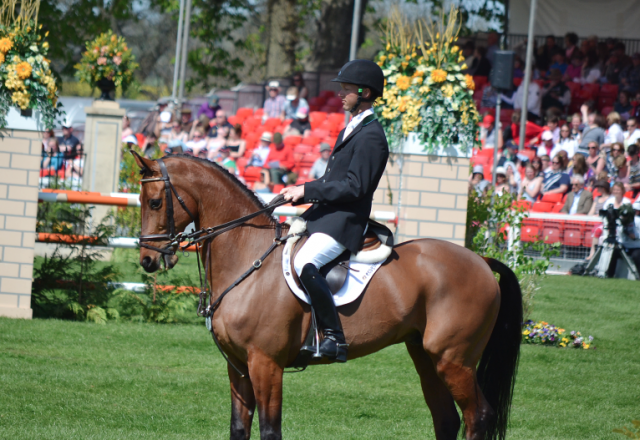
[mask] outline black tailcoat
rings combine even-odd
[[[372,114],[357,125],[347,138],[343,139],[344,129],[340,134],[331,155],[324,175],[315,181],[305,183],[304,202],[314,204],[302,216],[307,222],[307,228],[310,233],[326,233],[352,252],[357,252],[362,242],[364,232],[371,210],[374,193],[385,169],[389,154],[388,143],[382,127]]]

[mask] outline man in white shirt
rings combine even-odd
[[[640,139],[640,130],[637,125],[637,121],[634,117],[627,120],[627,131],[624,132],[624,144],[627,148],[629,145],[637,143],[638,139]]]
[[[268,156],[270,151],[270,145],[272,138],[272,134],[269,132],[264,132],[260,139],[259,145],[253,150],[252,155],[249,161],[248,166],[263,167]]]
[[[527,106],[527,120],[536,123],[540,120],[540,107],[541,103],[540,96],[540,87],[536,82],[532,82],[529,84]],[[513,105],[514,109],[521,110],[522,108],[524,93],[524,80],[511,98],[501,94],[501,99],[507,103]]]

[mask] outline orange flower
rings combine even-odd
[[[406,69],[409,64],[408,62],[402,62],[401,65],[403,69]]]
[[[424,72],[422,71],[416,70],[413,75],[413,77],[422,77],[424,74]]]
[[[0,64],[4,63],[5,59],[5,57],[3,53],[1,51],[0,54]]]
[[[411,83],[411,79],[408,77],[403,75],[398,78],[396,82],[397,87],[402,90],[406,90],[410,87]]]
[[[24,61],[16,65],[16,72],[19,78],[23,80],[29,78],[32,72],[32,68],[30,64],[28,62]]]
[[[465,83],[466,85],[469,90],[475,90],[475,84],[472,76],[467,74],[466,76],[465,74]]]
[[[13,43],[10,39],[5,37],[0,39],[0,52],[6,53],[7,52],[12,48],[13,44]]]
[[[431,79],[435,82],[443,82],[447,79],[447,74],[444,70],[440,69],[435,69],[431,74]]]

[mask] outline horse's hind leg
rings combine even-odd
[[[437,440],[455,440],[460,427],[460,419],[451,394],[438,375],[432,360],[420,343],[416,344],[407,341],[406,345],[419,376],[425,400],[431,412],[432,417]]]
[[[228,364],[228,372],[230,380],[232,405],[231,411],[230,440],[249,440],[251,433],[251,427],[256,404],[253,387],[250,379],[247,377],[242,378],[232,366]]]
[[[281,440],[282,436],[281,431],[282,401],[283,368],[277,364],[275,360],[265,354],[256,351],[249,354],[248,364],[250,376],[254,391],[257,404],[260,427],[260,436],[261,440]]]

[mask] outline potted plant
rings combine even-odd
[[[133,80],[133,72],[138,66],[134,56],[123,38],[115,35],[111,30],[100,35],[94,40],[86,43],[86,49],[79,64],[75,65],[76,75],[80,82],[86,82],[92,87],[98,87],[102,93],[99,99],[104,100],[113,100],[112,94],[119,85],[124,92]]]
[[[16,20],[11,19],[12,23],[0,23],[0,128],[5,128],[9,107],[14,106],[20,109],[22,116],[31,116],[33,109],[38,110],[42,117],[42,121],[46,127],[53,127],[57,118],[62,115],[61,106],[57,101],[57,86],[50,69],[50,62],[46,57],[49,45],[38,32],[43,27],[35,21],[22,16]]]

